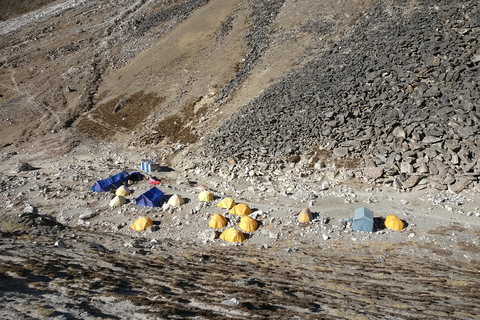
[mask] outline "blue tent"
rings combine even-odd
[[[355,231],[372,232],[374,223],[373,212],[365,207],[361,207],[354,210],[354,216],[352,226],[353,231]]]
[[[164,199],[164,193],[160,190],[155,187],[152,187],[151,189],[142,194],[133,201],[135,201],[137,205],[144,206],[155,207],[159,205]]]
[[[129,178],[129,173],[124,171],[121,172],[116,174],[108,178],[101,180],[97,181],[93,187],[92,186],[92,191],[101,192],[107,192],[113,189],[117,189],[119,187],[124,183],[128,182]]]

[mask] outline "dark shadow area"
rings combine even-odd
[[[247,232],[241,229],[240,230],[243,234],[246,240],[247,240],[253,237],[253,232]]]
[[[385,223],[385,219],[380,217],[374,217],[374,232],[384,230],[386,228]]]
[[[126,281],[120,279],[116,285],[116,289],[114,291],[116,294],[124,296],[135,296],[142,295],[142,292],[135,289]]]
[[[174,169],[167,166],[159,166],[160,171],[163,172],[173,172],[174,170]]]

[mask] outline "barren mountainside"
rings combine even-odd
[[[479,159],[480,151],[480,10],[478,0],[346,0],[330,1],[308,0],[67,0],[9,1],[2,1],[0,25],[0,319],[458,319],[476,319],[480,313],[480,250]],[[128,181],[131,192],[121,207],[111,207],[114,192],[93,192],[95,182],[122,171],[138,171],[144,158],[160,165],[143,180]],[[251,206],[258,230],[247,232],[243,243],[228,243],[219,237],[225,228],[239,228],[240,217],[215,206],[224,196]],[[136,197],[151,188],[154,182],[168,200],[175,193],[186,201],[177,207],[165,203],[153,208],[136,205]],[[373,210],[375,231],[354,233],[351,220],[354,209],[365,206]],[[398,232],[384,225],[386,215],[398,215],[405,227]],[[217,231],[208,226],[212,214],[223,213],[228,224]],[[129,226],[140,216],[151,217],[152,225],[142,232]],[[308,206],[313,214],[309,223],[298,222],[298,212]],[[205,202],[196,197],[202,189],[213,193],[215,201]]]

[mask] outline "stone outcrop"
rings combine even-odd
[[[414,186],[421,178],[429,178],[433,184],[447,187],[454,192],[466,187],[470,181],[477,181],[480,169],[477,159],[480,153],[480,141],[477,135],[480,121],[479,61],[480,12],[476,1],[437,2],[425,1],[410,10],[408,1],[381,1],[353,27],[349,35],[301,69],[292,72],[280,81],[274,84],[225,122],[205,140],[207,154],[219,159],[232,159],[237,162],[269,163],[271,169],[280,168],[294,156],[305,156],[323,149],[331,152],[333,158],[361,159],[361,166],[380,168],[366,170],[366,178],[385,176],[395,177],[406,186]]]

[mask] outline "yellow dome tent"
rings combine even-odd
[[[176,194],[173,194],[169,199],[167,203],[171,206],[174,207],[178,207],[184,204],[184,200],[180,195]]]
[[[122,196],[118,196],[118,195],[112,199],[109,204],[111,206],[109,207],[115,208],[119,207],[126,203],[126,199]]]
[[[137,231],[142,231],[146,230],[146,228],[153,225],[153,221],[149,218],[147,217],[142,217],[134,221],[133,226],[132,224],[131,229],[133,229]]]
[[[230,228],[226,230],[220,235],[220,238],[228,242],[236,242],[240,243],[246,240],[243,234],[240,230],[234,228]]]
[[[131,192],[127,186],[123,185],[122,185],[115,191],[116,196],[120,196],[124,197],[130,194]]]
[[[309,208],[307,208],[309,207],[305,208],[300,212],[298,216],[298,220],[299,222],[308,223],[312,221],[313,220],[313,216]]]
[[[251,232],[255,231],[258,227],[258,224],[256,220],[248,216],[242,216],[241,220],[240,221],[239,228],[247,232]]]
[[[212,217],[209,223],[209,227],[216,229],[221,229],[226,226],[227,222],[227,220],[223,215],[216,213],[212,216]]]
[[[404,229],[404,225],[403,221],[398,218],[397,216],[393,215],[388,215],[385,220],[385,226],[393,230],[400,231]]]
[[[242,216],[251,214],[252,212],[248,205],[244,204],[237,204],[239,205],[235,205],[229,212],[229,213],[237,215],[242,215]]]
[[[198,200],[202,201],[209,202],[214,200],[212,193],[209,193],[211,192],[205,190],[205,191],[200,192],[200,194],[198,196]]]
[[[228,209],[230,209],[234,207],[235,205],[235,203],[233,199],[231,198],[223,198],[217,205],[217,207]]]

